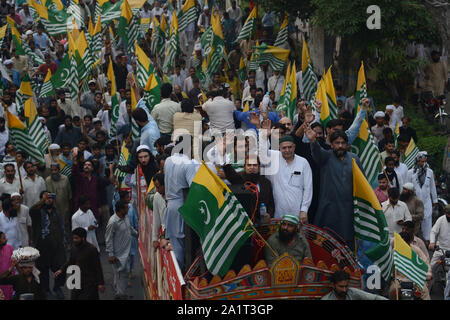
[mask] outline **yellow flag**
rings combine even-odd
[[[325,87],[327,94],[331,99],[336,106],[337,104],[335,90],[331,72],[331,65],[330,67],[325,75],[325,79],[324,77],[325,83]]]
[[[94,28],[91,17],[89,17],[88,30],[90,36],[92,37],[94,34]]]
[[[110,56],[109,58],[109,64],[107,72],[107,76],[108,78],[111,82],[111,97],[113,97],[116,93],[116,84],[112,60]]]
[[[27,119],[28,125],[29,126],[30,126],[38,115],[36,106],[33,100],[33,98],[30,98],[25,102],[24,107],[24,114]]]
[[[302,72],[305,73],[309,63],[311,62],[311,59],[310,59],[308,47],[306,41],[303,41],[302,54]]]
[[[248,112],[250,107],[250,104],[248,100],[245,102],[245,104],[243,110],[243,112]]]
[[[0,28],[0,39],[3,39],[5,36],[8,25],[9,24],[6,24]]]

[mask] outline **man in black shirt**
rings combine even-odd
[[[128,73],[128,67],[127,69],[126,59],[127,59],[125,55],[120,56],[118,55],[116,59],[116,63],[113,66],[116,82],[116,89],[118,90],[127,88],[126,87],[126,81]]]
[[[409,136],[411,139],[412,137],[414,141],[417,145],[418,138],[415,130],[409,126],[410,120],[409,118],[405,116],[405,117],[402,118],[402,126],[399,128],[400,134],[405,134]]]
[[[73,289],[71,293],[71,300],[99,300],[98,291],[104,293],[104,280],[102,268],[98,251],[96,247],[86,241],[87,231],[83,228],[77,228],[72,231],[73,239],[73,246],[69,260],[58,270],[54,273],[56,279],[60,274],[65,273],[68,267],[72,265],[76,265],[80,268],[81,278],[81,285],[80,289]]]

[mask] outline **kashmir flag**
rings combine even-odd
[[[17,55],[25,55],[26,53],[23,48],[21,35],[13,24],[10,23],[11,31],[11,37],[15,47],[15,51]],[[10,22],[10,20],[7,21]]]
[[[9,24],[6,24],[0,28],[0,49],[3,45],[3,42],[5,37],[8,25]]]
[[[287,107],[287,112],[286,114],[293,122],[294,118],[294,114],[296,109],[297,93],[297,88],[296,71],[295,60],[292,66],[290,78],[289,82],[290,84],[290,93],[288,102]]]
[[[168,45],[166,51],[166,55],[164,61],[163,69],[164,73],[166,73],[171,69],[174,67],[175,61],[175,57],[179,54],[180,50],[179,45],[178,26],[178,22],[177,17],[174,10],[170,29],[170,37]]]
[[[84,31],[81,31],[81,32],[76,41],[76,43],[77,49],[81,58],[81,62],[82,68],[79,68],[80,72],[79,79],[83,79],[87,78],[88,75],[92,68],[94,61],[89,48],[88,45],[85,35]]]
[[[140,132],[139,127],[133,117],[131,120],[132,123],[131,128],[131,132],[133,141],[136,141],[140,136]],[[136,109],[137,105],[137,103],[135,93],[133,88],[131,86],[131,108],[132,112]]]
[[[209,271],[214,275],[218,274],[223,277],[228,271],[237,253],[242,246],[252,234],[253,230],[251,229],[252,223],[244,209],[226,184],[203,163],[198,170],[193,180],[184,204],[179,210],[184,220],[199,236],[203,252],[204,260]]]
[[[393,136],[394,136],[395,146],[396,150],[398,147],[398,136],[400,135],[399,126],[399,122],[397,122],[394,132]]]
[[[70,178],[72,174],[72,167],[66,163],[62,158],[58,159],[58,162],[60,166],[60,173],[63,175],[68,176],[66,177]]]
[[[24,106],[24,101],[33,96],[33,91],[31,86],[31,82],[30,78],[28,74],[25,74],[21,82],[20,88],[19,89],[16,94],[16,100],[15,98],[16,107],[19,109]]]
[[[291,87],[292,85],[290,81],[291,77],[291,63],[289,63],[286,73],[285,78],[278,103],[277,106],[277,110],[280,111],[284,111],[287,113],[288,106],[290,99],[291,91]]]
[[[314,72],[309,54],[309,50],[305,41],[303,41],[302,56],[302,75],[303,89],[304,99],[307,101],[311,101],[317,89],[317,77]]]
[[[211,16],[211,24],[212,36],[211,51],[208,57],[208,64],[206,72],[211,79],[214,73],[216,73],[223,58],[226,58],[226,55],[224,53],[225,48],[225,44],[222,27],[218,13]]]
[[[64,6],[60,0],[46,0],[44,5],[48,8],[56,10],[63,10],[64,8]]]
[[[198,17],[197,16],[196,6],[195,0],[186,0],[182,8],[178,14],[179,26],[179,32],[183,32],[189,24],[193,22],[197,22]]]
[[[96,22],[95,27],[90,30],[89,31],[90,36],[91,40],[90,49],[92,53],[94,55],[102,49],[102,31],[101,20],[101,16],[99,15]]]
[[[324,81],[329,111],[330,115],[330,119],[337,119],[338,117],[338,111],[337,106],[336,95],[332,76],[331,71],[331,67],[330,67],[324,77]]]
[[[126,143],[124,140],[122,146],[120,156],[118,164],[119,166],[123,166],[127,165],[128,161],[130,158],[130,153],[127,147],[126,148]],[[114,175],[118,178],[119,182],[119,183],[124,179],[127,174],[127,173],[120,171],[117,167],[114,173]]]
[[[67,9],[67,13],[75,20],[78,26],[83,27],[85,26],[85,23],[81,12],[81,8],[78,0],[70,0],[69,5]]]
[[[241,30],[235,42],[239,42],[240,40],[247,39],[253,37],[256,27],[257,12],[257,8],[256,5],[250,13]]]
[[[140,18],[140,27],[141,35],[144,36],[145,34],[149,29],[151,25],[151,18]]]
[[[414,167],[416,158],[419,152],[419,148],[416,145],[412,137],[407,148],[404,155],[404,161],[403,161],[408,168],[408,170],[413,168]]]
[[[51,79],[52,76],[50,68],[49,68],[46,76],[43,83],[39,94],[39,98],[49,97],[50,96],[54,94],[55,94],[55,92]]]
[[[320,100],[322,103],[320,116],[320,120],[324,128],[326,128],[327,123],[331,120],[330,109],[328,103],[327,95],[325,85],[324,76],[319,82],[318,87],[315,98],[316,100]]]
[[[255,62],[259,65],[263,63],[267,63],[273,71],[282,71],[284,68],[287,60],[289,56],[290,50],[284,49],[279,47],[271,46],[267,46],[264,42],[262,45],[254,47],[255,50],[253,54],[253,58]]]
[[[61,61],[55,74],[51,75],[50,81],[51,81],[53,88],[62,88],[70,86],[70,84],[74,81],[79,81],[73,78],[77,75],[71,72],[71,64],[70,53],[67,53],[63,58],[63,60]]]
[[[101,13],[102,21],[101,19],[102,26],[104,26],[108,25],[111,21],[119,19],[121,17],[123,0],[118,1],[114,3],[110,1],[106,0],[100,0]]]
[[[285,44],[288,40],[288,14],[286,14],[284,18],[283,22],[277,35],[274,45],[279,47]]]
[[[425,285],[426,278],[428,270],[428,265],[420,257],[402,238],[398,233],[394,233],[394,263],[396,270],[402,273],[406,277],[413,282],[423,290]]]
[[[7,117],[7,122],[11,142],[16,146],[17,150],[21,150],[26,152],[31,158],[45,165],[44,155],[37,145],[36,147],[34,142],[30,136],[29,131],[20,120],[6,109]]]
[[[354,141],[351,146],[353,153],[357,154],[360,159],[365,172],[367,178],[369,182],[374,186],[377,182],[377,178],[378,174],[381,170],[380,152],[375,142],[366,120],[363,120],[359,133],[357,137]]]
[[[154,69],[152,64],[150,60],[140,46],[139,46],[136,41],[135,47],[136,46],[135,52],[137,60],[137,81],[138,85],[142,88],[146,86],[147,81]]]
[[[30,137],[34,146],[36,146],[44,155],[48,147],[49,143],[47,136],[44,131],[40,120],[39,119],[36,106],[33,100],[33,98],[29,98],[25,103],[24,112],[26,122]]]
[[[77,101],[78,99],[80,78],[80,74],[84,74],[84,65],[82,64],[82,60],[79,52],[76,45],[70,32],[67,32],[68,37],[69,41],[69,54],[71,55],[70,60],[70,73],[71,77],[68,83],[70,89],[72,101]]]
[[[354,114],[356,114],[359,112],[362,101],[363,98],[367,98],[367,88],[365,76],[364,67],[363,61],[361,61],[361,65],[358,74],[357,84],[355,102],[355,110]]]
[[[129,5],[128,0],[125,0],[123,4],[121,14],[118,25],[117,34],[123,39],[125,47],[127,48],[127,52],[133,52],[134,47],[133,45],[139,37],[139,26],[137,20],[137,16],[133,15],[133,13]]]
[[[381,274],[386,281],[390,279],[393,267],[393,255],[389,235],[389,231],[385,217],[379,202],[372,188],[354,159],[352,159],[353,177],[353,190],[354,212],[354,223],[355,237],[368,242],[372,243],[373,247],[363,252],[372,262],[380,268]]]
[[[109,64],[107,74],[108,79],[111,81],[111,94],[110,92],[111,100],[111,110],[108,112],[111,112],[111,123],[110,128],[109,137],[112,137],[117,135],[117,128],[116,128],[118,117],[119,119],[119,109],[120,107],[118,99],[116,93],[116,82],[114,73],[112,60],[110,56],[109,60]]]
[[[241,55],[240,62],[238,72],[238,78],[240,82],[245,82],[245,81],[247,77],[247,72],[245,64],[242,56]]]
[[[250,102],[251,101],[247,100],[244,105],[243,112],[248,112],[250,109]]]
[[[161,81],[154,71],[148,79],[144,90],[144,95],[143,97],[146,105],[149,111],[150,112],[151,112],[156,104],[160,103],[161,99],[160,89],[161,87]]]
[[[32,0],[28,0],[29,6],[33,8],[39,16],[41,21],[45,27],[46,31],[51,35],[54,36],[66,33],[67,29],[71,24],[72,16],[68,14],[65,10],[54,10],[46,7]]]
[[[164,52],[163,48],[165,43],[167,26],[166,25],[165,18],[161,17],[161,24],[154,16],[153,20],[153,24],[152,37],[150,47],[151,53],[155,55],[156,56],[161,56]]]

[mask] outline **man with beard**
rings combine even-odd
[[[137,149],[137,154],[136,152],[138,162],[142,169],[147,185],[150,185],[151,181],[153,177],[158,171],[154,156],[151,153],[149,148],[145,145],[140,145]]]
[[[51,164],[50,168],[51,172],[50,176],[46,178],[46,185],[47,191],[56,194],[55,205],[56,207],[63,217],[65,230],[66,234],[70,234],[71,228],[71,222],[72,210],[71,206],[72,200],[72,190],[70,182],[68,177],[60,173],[60,164]]]
[[[395,188],[399,189],[399,192],[402,192],[403,181],[401,176],[396,174],[395,169],[395,161],[393,157],[388,156],[385,160],[385,167],[384,174],[388,177],[389,181],[390,188]]]
[[[131,247],[131,237],[138,237],[138,231],[131,226],[129,220],[126,216],[128,214],[129,206],[125,201],[120,200],[115,206],[116,212],[109,220],[106,230],[106,251],[109,257],[109,263],[113,265],[114,279],[114,284],[115,300],[124,300],[128,299],[128,295],[126,294],[127,282],[129,274],[129,255]]]
[[[450,205],[447,205],[444,210],[446,214],[438,218],[433,227],[430,234],[430,240],[429,249],[433,251],[437,243],[443,251],[450,250]],[[442,255],[441,250],[436,250],[433,255],[431,262],[431,267],[438,261]]]
[[[423,237],[420,227],[421,223],[424,218],[424,206],[422,201],[415,196],[414,185],[409,182],[404,184],[402,192],[400,196],[400,200],[406,203],[410,212],[412,219],[413,224],[414,223],[415,227],[414,234],[417,236]]]
[[[364,174],[364,170],[357,155],[347,152],[348,142],[348,137],[344,132],[339,130],[332,133],[329,138],[331,145],[331,150],[326,150],[321,147],[317,141],[317,133],[309,127],[306,131],[306,136],[311,142],[311,152],[314,160],[320,168],[320,186],[319,203],[313,223],[315,225],[321,228],[328,227],[341,236],[346,242],[349,247],[353,249],[354,245],[354,220],[353,197],[353,178],[352,159],[354,159],[361,170]]]
[[[4,176],[0,181],[0,196],[4,193],[13,194],[11,193],[19,192],[21,188],[20,182],[18,177],[16,177],[16,171],[15,167],[13,163],[6,163],[4,166]]]
[[[3,98],[1,99],[4,103],[9,112],[16,116],[17,117],[19,112],[18,111],[15,103],[14,103],[9,90],[11,89],[5,89],[3,92]],[[3,107],[0,112],[0,116],[1,115],[6,118],[6,112]]]
[[[304,235],[299,232],[299,219],[297,215],[291,215],[287,214],[283,216],[278,232],[271,235],[267,241],[270,246],[279,256],[287,253],[296,259],[301,264],[305,257],[312,258],[309,245]],[[272,265],[276,258],[268,246],[264,246],[265,259],[268,266]]]
[[[58,278],[60,274],[66,273],[67,268],[70,266],[75,265],[79,267],[81,272],[81,289],[73,289],[71,293],[71,300],[99,300],[99,290],[102,294],[105,290],[104,285],[104,278],[99,253],[95,247],[86,240],[87,234],[86,230],[80,227],[74,229],[72,232],[73,242],[73,246],[69,260],[58,270],[55,273],[55,278]]]
[[[388,193],[389,183],[387,178],[385,174],[381,172],[378,176],[378,187],[375,188],[374,191],[375,194],[380,203],[380,204],[388,200]]]
[[[238,174],[230,163],[223,167],[224,172],[227,180],[234,184],[244,184],[247,182],[251,182],[257,186],[258,194],[258,203],[255,203],[256,208],[258,208],[258,212],[257,216],[263,221],[268,222],[268,220],[274,216],[275,208],[275,203],[274,203],[272,186],[271,182],[265,177],[260,174],[260,163],[259,158],[255,155],[247,155],[245,158],[244,171]],[[266,217],[260,217],[259,209],[263,203],[267,209]]]
[[[40,257],[36,261],[37,266],[40,271],[40,280],[42,285],[46,291],[48,297],[51,295],[49,284],[49,271],[56,272],[64,263],[66,259],[64,246],[66,242],[66,238],[64,230],[64,221],[61,214],[54,205],[56,195],[43,191],[40,196],[40,201],[30,209],[30,216],[32,220],[32,230],[33,242],[40,253]],[[61,276],[55,280],[53,290],[59,300],[64,300],[64,295],[61,288],[64,284],[65,277]]]
[[[34,205],[39,202],[40,198],[39,196],[42,191],[46,190],[46,187],[44,179],[36,174],[36,168],[34,164],[30,161],[25,161],[24,166],[25,171],[26,169],[27,175],[23,179],[23,187],[24,191],[23,198],[24,205],[30,208]]]
[[[54,143],[60,145],[65,142],[70,144],[72,146],[70,147],[75,147],[77,143],[82,136],[82,134],[81,129],[73,126],[72,121],[72,117],[68,115],[67,114],[64,118],[64,127],[60,128],[58,133],[55,139]]]
[[[9,241],[9,243],[15,250],[22,246],[22,242],[18,219],[17,214],[17,210],[13,206],[12,200],[8,197],[2,201],[2,212],[0,212],[0,230],[4,232]]]
[[[430,258],[428,250],[423,240],[417,236],[415,234],[415,229],[416,223],[413,221],[405,221],[402,227],[402,232],[404,232],[408,233],[411,239],[410,243],[420,248],[421,250],[424,254],[427,259],[426,262],[428,263],[430,262]]]
[[[388,300],[385,297],[366,292],[357,288],[353,288],[349,287],[350,277],[349,273],[343,270],[339,270],[334,272],[330,279],[332,290],[328,294],[321,298],[321,300]]]
[[[416,158],[415,167],[408,172],[408,181],[413,183],[416,196],[423,202],[424,208],[424,220],[422,221],[421,228],[425,242],[428,245],[430,241],[430,234],[432,226],[432,207],[437,205],[437,194],[433,171],[428,166],[426,163],[426,155],[419,153]]]
[[[395,164],[394,167],[395,173],[396,171],[397,176],[401,177],[401,178],[404,184],[405,183],[407,182],[408,168],[403,162],[400,162],[400,151],[398,150],[394,150],[391,155],[391,156],[394,160]]]

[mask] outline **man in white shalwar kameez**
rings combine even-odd
[[[91,202],[88,195],[82,195],[79,199],[79,203],[80,207],[78,211],[72,216],[72,231],[75,229],[80,227],[85,229],[87,231],[87,235],[86,240],[91,244],[96,247],[99,252],[100,252],[99,246],[96,237],[95,229],[98,228],[98,224],[95,218],[93,213],[90,209],[91,205]]]

